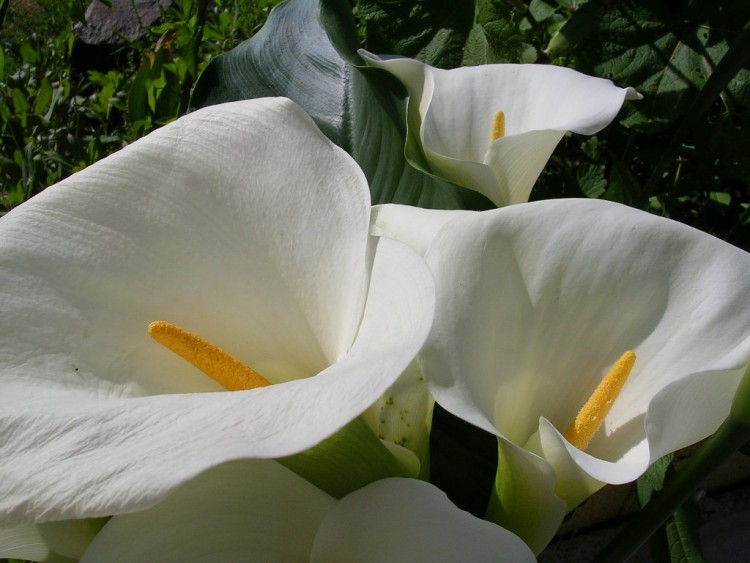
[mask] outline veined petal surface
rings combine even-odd
[[[136,561],[185,562],[209,560],[275,562],[307,561],[318,529],[325,516],[336,505],[336,500],[277,463],[269,460],[241,460],[215,467],[183,485],[160,503],[146,511],[113,517],[94,540],[81,561],[109,563]]]
[[[568,131],[591,135],[602,129],[612,121],[626,99],[636,99],[640,97],[632,88],[618,88],[609,80],[587,76],[571,69],[549,65],[484,65],[444,70],[431,67],[415,60],[395,57],[379,57],[360,49],[360,54],[369,65],[388,71],[403,83],[409,95],[408,122],[411,136],[408,142],[417,143],[432,174],[482,193],[499,206],[527,202],[533,185],[563,134]],[[499,110],[505,114],[505,135],[495,141],[490,138],[494,116]]]
[[[396,204],[375,205],[372,210],[370,233],[374,236],[383,236],[396,239],[408,245],[421,255],[425,255],[431,243],[437,234],[447,222],[461,216],[469,216],[477,213],[473,211],[455,210],[434,210]]]
[[[109,515],[148,508],[184,481],[217,464],[242,457],[281,457],[312,447],[363,412],[392,383],[415,356],[429,329],[434,303],[433,279],[420,257],[399,242],[369,238],[369,194],[363,174],[349,156],[327,140],[298,106],[285,99],[262,99],[210,107],[190,114],[42,193],[0,220],[0,423],[2,466],[0,470],[0,522],[7,524]],[[148,336],[147,325],[156,319],[174,323],[216,344],[279,385],[230,393]]]
[[[750,356],[750,313],[745,302],[750,289],[750,256],[743,251],[689,227],[616,204],[592,200],[559,200],[532,203],[461,217],[446,223],[431,244],[425,258],[436,276],[438,303],[433,329],[420,358],[435,400],[454,414],[543,458],[556,470],[556,494],[572,508],[602,484],[634,481],[656,458],[712,434],[727,415],[735,391]],[[562,435],[605,374],[625,350],[633,350],[638,358],[628,381],[585,452],[571,445]]]
[[[113,517],[88,548],[81,562],[155,561],[174,562],[211,560],[275,562],[304,561],[365,561],[369,562],[426,561],[498,561],[534,561],[533,555],[520,539],[504,529],[457,509],[440,490],[424,482],[410,479],[388,479],[375,482],[337,501],[287,469],[270,460],[242,460],[228,463],[211,469],[180,487],[162,502],[146,511]]]
[[[318,532],[310,561],[327,563],[357,561],[369,563],[455,561],[489,562],[494,561],[522,562],[536,560],[529,549],[517,536],[500,527],[479,519],[455,507],[443,492],[428,483],[416,480],[395,478],[378,481],[345,497],[326,516]]]

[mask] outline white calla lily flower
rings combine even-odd
[[[432,276],[421,258],[402,243],[369,236],[370,199],[365,177],[350,156],[328,141],[300,108],[286,99],[263,99],[215,106],[192,113],[49,189],[0,219],[0,513],[0,526],[110,515],[149,508],[185,482],[212,467],[233,459],[282,457],[308,449],[342,428],[375,402],[413,360],[429,332],[435,303]]]
[[[487,516],[523,537],[538,553],[551,538],[566,513],[606,483],[619,484],[637,479],[657,458],[709,436],[724,421],[750,355],[750,254],[684,225],[616,204],[593,200],[549,200],[485,212],[435,213],[398,206],[381,206],[373,215],[373,232],[399,238],[426,252],[426,260],[436,277],[438,299],[434,327],[419,358],[435,400],[455,415],[499,437],[500,454],[499,481]],[[604,378],[611,390],[594,392]],[[433,233],[431,241],[415,233]]]
[[[422,481],[396,478],[377,481],[344,497],[338,501],[273,461],[263,460],[241,460],[216,467],[188,482],[159,504],[143,512],[112,517],[82,556],[82,562],[153,561],[173,562],[210,560],[279,562],[296,561],[361,561],[366,562],[497,561],[500,555],[508,561],[535,561],[533,554],[521,539],[501,527],[477,518],[456,508],[440,490]]]
[[[591,135],[601,130],[612,121],[625,101],[642,97],[633,89],[616,87],[611,81],[585,75],[571,69],[549,65],[515,64],[499,64],[464,67],[448,70],[438,69],[412,59],[397,57],[380,57],[360,49],[360,54],[368,65],[388,71],[405,85],[409,98],[407,114],[409,130],[406,153],[411,162],[428,173],[483,194],[499,207],[528,201],[533,186],[556,146],[567,131]]]

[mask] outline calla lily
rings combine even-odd
[[[534,561],[533,554],[520,539],[502,528],[457,509],[440,490],[424,482],[407,479],[389,479],[378,481],[350,494],[337,502],[294,474],[269,461],[244,461],[217,468],[207,475],[202,475],[164,502],[145,513],[116,517],[105,527],[84,556],[83,561],[133,560],[134,554],[128,538],[138,538],[143,560],[178,561],[201,554],[210,557],[220,553],[231,560],[286,561],[425,561],[497,561],[500,553],[510,561]],[[165,526],[170,533],[164,538]]]
[[[360,50],[360,54],[368,65],[385,70],[402,82],[408,93],[408,134],[406,154],[411,163],[428,173],[481,193],[499,207],[528,201],[532,187],[559,141],[567,131],[591,135],[599,131],[612,122],[625,100],[641,98],[633,88],[617,88],[611,81],[584,75],[571,69],[549,65],[498,64],[442,70],[408,58],[382,57]]]
[[[210,469],[182,486],[160,503],[146,511],[113,517],[81,554],[69,554],[84,562],[148,561],[170,562],[220,560],[225,561],[325,561],[399,562],[466,561],[534,561],[534,556],[520,538],[496,525],[476,518],[456,508],[440,490],[424,482],[410,479],[389,479],[377,481],[337,501],[275,462],[266,460],[240,460]],[[44,551],[45,546],[29,546],[28,553]]]
[[[373,231],[394,236],[426,250],[426,260],[436,276],[438,298],[435,323],[420,358],[433,397],[448,411],[499,437],[500,469],[488,517],[523,537],[537,553],[548,543],[566,513],[606,483],[618,484],[633,481],[657,458],[702,439],[714,432],[728,415],[732,399],[750,357],[750,254],[691,228],[616,204],[593,200],[550,200],[479,213],[414,211],[398,206],[383,206],[375,213]],[[599,382],[610,372],[609,384],[625,384],[589,402]],[[418,236],[418,232],[434,233],[432,240]],[[601,408],[612,400],[610,412]]]
[[[369,237],[370,195],[362,172],[348,155],[327,140],[300,108],[286,99],[263,99],[209,107],[186,116],[49,189],[0,219],[0,497],[0,526],[110,515],[146,509],[201,472],[232,459],[285,457],[316,445],[358,416],[392,384],[415,357],[430,329],[434,303],[433,278],[421,258],[403,243]],[[256,371],[263,387],[244,390]]]

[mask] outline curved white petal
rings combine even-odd
[[[562,138],[565,132],[556,130],[536,130],[502,138],[489,145],[484,162],[492,169],[495,185],[506,186],[501,195],[495,196],[496,202],[499,206],[510,205],[527,202],[536,181],[558,143]],[[497,192],[497,187],[487,187],[483,193],[489,194]]]
[[[498,441],[498,468],[494,485],[487,509],[486,518],[501,525],[522,538],[534,553],[538,554],[547,545],[559,528],[567,509],[565,502],[555,495],[555,474],[552,468],[543,458],[531,454],[522,448],[501,437]]]
[[[527,201],[532,186],[565,130],[586,134],[596,133],[612,121],[625,100],[641,97],[631,88],[617,88],[611,81],[587,76],[566,68],[549,65],[484,65],[446,70],[436,69],[414,60],[395,58],[383,59],[361,50],[360,54],[369,65],[386,70],[403,82],[409,94],[409,125],[415,135],[418,130],[422,149],[433,173],[450,181],[480,192],[500,206]],[[492,142],[490,136],[494,115],[498,110],[505,113],[505,137]]]
[[[371,484],[345,497],[326,515],[315,540],[311,561],[330,562],[410,562],[497,561],[519,562],[536,560],[529,548],[516,536],[504,529],[457,509],[439,489],[421,481],[405,479],[386,479]]]
[[[396,239],[407,244],[422,256],[426,253],[429,246],[437,234],[447,222],[459,217],[475,214],[477,212],[458,210],[434,210],[396,204],[373,205],[370,232],[374,236],[383,236]]]
[[[180,562],[202,561],[273,562],[307,561],[319,526],[336,501],[295,474],[274,462],[261,460],[243,460],[215,467],[183,485],[160,503],[146,511],[113,517],[95,539],[81,561],[109,563],[139,561]]]
[[[147,508],[183,482],[218,463],[243,457],[276,457],[292,454],[318,443],[364,411],[391,384],[414,357],[429,329],[435,297],[430,271],[413,251],[394,241],[369,238],[369,197],[363,174],[345,153],[327,141],[301,109],[287,100],[273,99],[214,106],[187,116],[49,190],[0,219],[0,433],[4,438],[0,445],[0,521],[12,523],[88,517]],[[219,390],[220,386],[149,338],[145,328],[153,320],[168,320],[208,339],[276,382],[290,382],[248,392],[194,393]]]
[[[49,547],[35,525],[31,525],[9,528],[0,528],[0,558],[9,559],[16,559],[34,561],[45,561],[51,554]]]
[[[750,256],[745,252],[688,227],[615,204],[589,200],[562,200],[526,204],[458,219],[446,224],[425,256],[438,284],[438,306],[433,330],[422,354],[422,362],[436,400],[456,415],[524,447],[534,437],[542,448],[527,446],[545,457],[559,473],[558,494],[574,506],[592,485],[586,479],[576,485],[571,462],[597,481],[619,483],[636,478],[656,457],[707,436],[726,416],[743,367],[750,357],[750,313],[744,303],[750,290]],[[572,446],[558,433],[565,430],[613,363],[629,348],[638,354],[634,370],[603,425],[584,454]],[[707,400],[710,408],[690,408],[688,417],[683,409]]]
[[[724,370],[695,373],[678,381],[671,382],[656,394],[649,405],[645,421],[650,449],[650,463],[668,453],[687,446],[714,433],[727,416],[727,405],[731,405],[734,396],[745,370],[741,368],[736,370]],[[685,416],[685,413],[701,412],[701,416]]]
[[[21,395],[36,399],[78,389],[82,396],[135,396],[156,393],[221,389],[183,361],[151,341],[145,329],[152,320],[166,320],[202,335],[275,381],[312,375],[347,351],[357,330],[367,289],[371,252],[368,248],[369,195],[363,174],[349,156],[326,140],[300,108],[285,99],[268,99],[207,108],[169,125],[63,182],[5,216],[0,224],[0,278],[4,312],[0,345],[2,401],[19,403],[7,385],[22,384]],[[40,373],[55,374],[46,382]],[[72,354],[77,362],[64,362]]]
[[[423,482],[409,479],[389,479],[375,482],[337,502],[295,474],[272,461],[244,460],[215,467],[183,485],[160,503],[146,511],[113,517],[91,544],[82,560],[109,563],[120,561],[201,561],[217,559],[224,561],[458,561],[498,561],[534,561],[533,555],[521,540],[502,528],[474,517],[452,505],[441,491]]]

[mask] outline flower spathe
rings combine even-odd
[[[51,188],[0,219],[0,435],[0,525],[100,516],[145,509],[197,474],[226,461],[249,457],[282,457],[312,447],[362,413],[394,381],[415,356],[430,328],[434,296],[431,275],[420,258],[403,244],[369,237],[369,192],[363,174],[351,158],[327,140],[298,106],[286,99],[265,99],[215,106],[194,112]],[[148,326],[162,320],[192,332],[249,365],[274,385],[232,393],[149,336]]]
[[[641,97],[633,88],[618,88],[611,81],[585,75],[568,68],[546,65],[498,64],[442,70],[408,58],[379,57],[360,49],[360,54],[368,65],[386,70],[402,82],[409,96],[408,111],[409,135],[405,152],[412,162],[428,173],[481,193],[499,207],[528,201],[531,189],[557,144],[567,131],[591,135],[604,128],[613,120],[625,100]]]
[[[243,460],[216,467],[189,482],[159,504],[144,512],[113,517],[81,557],[83,562],[212,560],[217,557],[229,561],[365,561],[369,562],[468,561],[496,561],[500,552],[510,561],[534,561],[533,554],[519,538],[498,526],[476,518],[456,508],[440,490],[424,482],[410,479],[389,479],[377,481],[337,501],[273,461]]]
[[[434,399],[450,412],[498,436],[501,468],[489,516],[523,537],[538,552],[551,538],[565,513],[606,483],[620,484],[634,480],[657,458],[711,435],[725,419],[750,354],[750,311],[746,302],[750,287],[750,254],[689,227],[616,204],[592,200],[551,200],[484,212],[433,213],[396,206],[381,206],[374,215],[373,232],[394,235],[426,251],[426,260],[436,277],[438,299],[435,322],[420,359]],[[629,349],[636,353],[632,372],[585,452],[577,448],[563,436],[600,381]],[[435,235],[430,241],[413,233],[426,230]]]
[[[337,500],[277,463],[269,460],[238,460],[212,468],[182,485],[158,504],[144,511],[105,519],[51,523],[0,531],[0,557],[16,557],[36,561],[54,561],[59,557],[86,562],[215,560],[218,556],[223,561],[317,561],[410,562],[497,561],[499,556],[511,562],[535,561],[533,554],[521,539],[504,529],[458,509],[435,487],[419,480],[394,478],[376,481]]]

